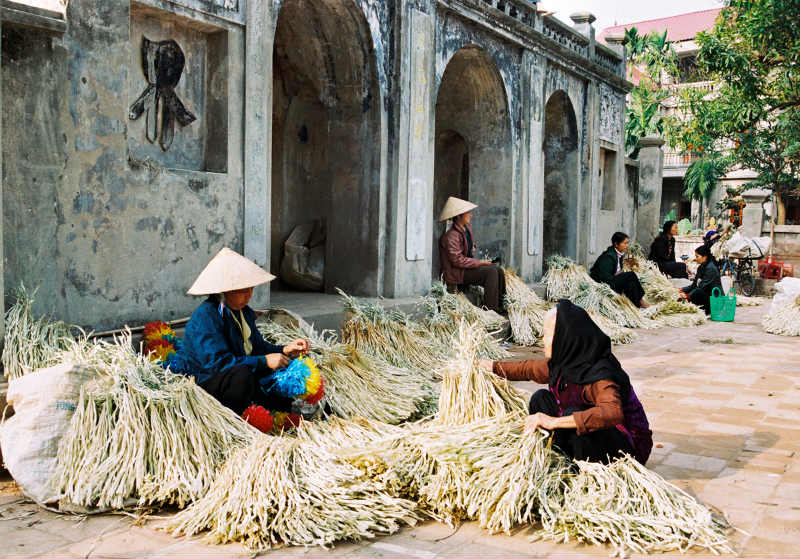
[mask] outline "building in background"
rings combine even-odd
[[[667,32],[667,40],[671,42],[678,56],[678,78],[667,77],[668,88],[674,92],[687,87],[702,88],[712,92],[714,86],[712,82],[702,81],[697,71],[696,58],[698,47],[695,39],[698,32],[712,29],[720,9],[711,9],[664,18],[628,23],[607,28],[600,34],[599,39],[623,34],[628,29],[635,27],[640,35]],[[664,163],[660,218],[662,222],[670,212],[674,212],[678,220],[686,218],[691,220],[696,228],[703,227],[705,210],[700,202],[689,200],[684,194],[685,188],[683,179],[689,166],[700,155],[696,153],[685,154],[664,145]],[[716,205],[725,196],[726,188],[742,185],[755,178],[756,173],[740,169],[729,172],[710,198],[708,211],[713,216],[719,214]],[[677,95],[668,99],[662,106],[662,111],[666,114],[676,115]],[[741,207],[723,216],[741,225]],[[637,84],[639,73],[637,68],[632,68],[632,81]]]
[[[610,37],[623,35],[626,29],[635,27],[640,35],[667,32],[667,39],[672,42],[678,56],[679,75],[675,81],[665,86],[676,92],[685,87],[698,87],[713,91],[714,83],[701,80],[697,72],[696,59],[698,48],[695,38],[700,31],[711,30],[721,9],[712,9],[664,18],[630,23],[607,28],[599,35],[598,40]],[[800,225],[800,199],[789,196],[783,198],[786,214],[785,223],[776,223],[772,228],[772,202],[766,190],[751,190],[744,193],[740,204],[724,212],[722,217],[738,226],[744,226],[746,234],[753,237],[774,235],[773,253],[777,259],[795,263],[795,269],[800,270]],[[695,227],[704,227],[705,211],[700,202],[689,200],[683,193],[685,189],[683,179],[690,164],[698,157],[697,153],[682,154],[665,145],[661,202],[658,221],[662,222],[672,210],[678,219],[689,218]],[[736,169],[728,172],[710,198],[708,211],[713,216],[719,214],[717,203],[725,196],[727,188],[740,186],[749,183],[758,175],[749,169]],[[671,97],[661,107],[666,114],[676,114],[677,97]],[[636,84],[639,72],[633,67],[631,79]],[[746,206],[749,218],[744,219]]]

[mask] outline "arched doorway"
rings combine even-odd
[[[543,245],[544,265],[550,256],[558,254],[577,260],[578,224],[579,217],[578,198],[579,183],[578,162],[578,134],[575,114],[569,97],[562,89],[552,94],[545,107],[544,162]]]
[[[440,273],[438,241],[446,225],[438,223],[438,216],[449,195],[467,198],[479,205],[473,216],[472,224],[480,253],[475,257],[498,256],[507,264],[510,256],[512,180],[512,146],[507,101],[502,78],[491,56],[479,47],[471,46],[458,50],[449,61],[441,80],[437,96],[435,119],[435,134],[433,276],[438,277]]]
[[[279,14],[274,45],[273,78],[272,229],[272,270],[279,270],[285,240],[297,225],[317,220],[324,224],[325,242],[325,291],[338,287],[355,294],[377,294],[379,261],[380,140],[381,134],[380,101],[374,48],[366,19],[354,0],[284,0]]]

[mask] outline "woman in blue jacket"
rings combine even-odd
[[[230,249],[224,247],[209,263],[188,291],[189,295],[208,295],[207,299],[196,309],[186,327],[182,347],[169,366],[175,372],[194,377],[196,383],[225,405],[241,416],[245,409],[254,404],[272,410],[288,412],[291,408],[291,399],[263,393],[259,380],[273,374],[275,370],[288,365],[289,357],[309,351],[309,340],[297,339],[285,346],[267,344],[255,324],[255,312],[248,306],[254,287],[276,279],[253,262]]]

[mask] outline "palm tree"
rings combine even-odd
[[[712,154],[703,156],[693,162],[688,168],[684,176],[685,196],[692,200],[697,200],[704,206],[703,219],[704,223],[708,221],[710,216],[709,200],[715,189],[727,172],[731,164],[729,157]]]

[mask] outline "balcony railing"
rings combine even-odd
[[[687,167],[700,158],[701,154],[700,152],[683,153],[672,151],[667,151],[664,156],[664,167]]]
[[[684,89],[691,88],[709,91],[709,92],[714,90],[716,86],[716,82],[712,81],[701,81],[697,82],[688,82],[682,83],[668,84],[664,86],[667,89],[672,92],[676,92]]]
[[[583,57],[587,57],[588,51],[588,40],[582,35],[576,32],[567,25],[558,20],[553,16],[549,16],[544,18],[543,32],[546,37]]]
[[[503,12],[507,15],[518,20],[524,24],[533,28],[536,16],[536,6],[532,5],[524,0],[482,0],[487,4]]]

